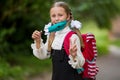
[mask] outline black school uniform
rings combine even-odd
[[[76,69],[72,68],[70,64],[68,62],[69,59],[67,54],[65,53],[64,49],[60,50],[54,50],[53,48],[51,55],[52,61],[53,71],[52,76],[52,80],[83,80],[80,74],[78,74]]]

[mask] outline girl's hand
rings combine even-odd
[[[77,55],[77,48],[76,44],[76,40],[75,38],[73,43],[70,39],[70,46],[69,50],[70,54],[73,58],[74,59]]]
[[[41,32],[37,30],[35,30],[32,35],[32,39],[36,41],[36,42],[40,42],[41,38]]]

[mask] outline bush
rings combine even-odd
[[[8,63],[4,60],[0,58],[0,63],[1,61],[0,66],[0,80],[17,80],[15,79],[20,80],[22,79],[23,80],[23,76],[22,78],[23,75],[22,72],[23,72],[22,68],[19,66],[10,66],[9,63]],[[19,78],[19,79],[16,78],[20,77]]]
[[[25,78],[29,77],[29,76],[37,74],[43,72],[47,70],[48,71],[50,71],[51,67],[51,63],[50,61],[52,60],[48,59],[44,60],[40,60],[33,56],[27,55],[21,55],[17,54],[16,56],[16,54],[14,55],[8,54],[10,55],[6,55],[9,57],[5,57],[4,55],[4,59],[0,57],[0,63],[1,61],[0,66],[0,80],[26,80]],[[18,56],[20,57],[15,57]]]

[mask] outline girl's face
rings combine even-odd
[[[70,19],[70,15],[66,15],[68,14],[66,13],[64,8],[60,7],[55,7],[51,8],[50,12],[50,16],[52,24],[54,24],[61,21],[65,20],[69,20]]]

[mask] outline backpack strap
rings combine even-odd
[[[73,31],[70,31],[65,37],[63,44],[64,49],[67,54],[68,55],[69,55],[69,51],[70,43],[70,38],[72,35],[73,34],[77,34]]]

